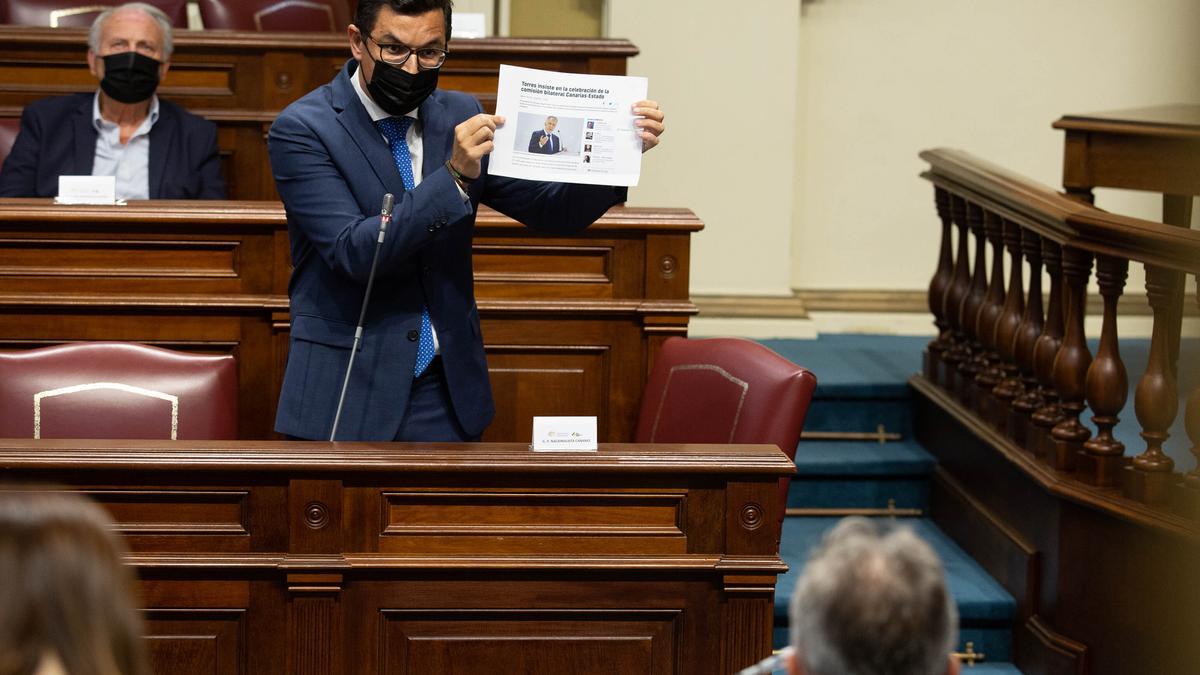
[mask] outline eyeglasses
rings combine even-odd
[[[374,43],[380,48],[380,60],[392,66],[402,66],[415,53],[417,57],[417,62],[420,69],[425,70],[441,68],[448,54],[448,50],[432,47],[423,47],[415,50],[401,43],[381,43],[368,36],[364,37]]]

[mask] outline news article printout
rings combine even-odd
[[[496,130],[488,171],[494,175],[545,181],[620,186],[636,186],[640,176],[642,143],[632,110],[633,104],[647,98],[648,80],[643,77],[571,74],[500,65],[496,113],[506,118],[505,124]]]

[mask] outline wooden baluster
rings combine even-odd
[[[1087,372],[1086,383],[1087,403],[1094,414],[1092,419],[1098,430],[1096,436],[1085,443],[1080,466],[1082,478],[1096,485],[1108,487],[1117,485],[1121,475],[1120,469],[1124,466],[1124,444],[1113,437],[1112,430],[1119,421],[1119,415],[1127,400],[1128,378],[1119,350],[1117,327],[1118,302],[1123,291],[1128,271],[1128,260],[1100,254],[1097,258],[1097,276],[1104,305],[1102,332],[1096,356]]]
[[[1016,351],[1016,341],[1024,320],[1025,308],[1023,256],[1020,225],[1007,219],[1004,223],[1004,242],[1010,256],[1010,276],[1003,309],[995,328],[995,340],[1000,358],[998,363],[1001,379],[992,392],[995,403],[993,422],[1002,431],[1006,429],[1014,401],[1023,391]]]
[[[951,345],[950,327],[945,306],[947,294],[953,281],[954,271],[951,242],[952,236],[952,227],[951,198],[949,192],[938,186],[935,190],[935,202],[942,229],[938,267],[930,283],[928,294],[929,309],[934,316],[938,334],[927,346],[924,367],[925,377],[934,383],[938,383],[942,356]]]
[[[1175,301],[1181,277],[1177,272],[1168,269],[1146,265],[1146,288],[1153,314],[1153,324],[1150,352],[1146,369],[1138,383],[1135,393],[1135,412],[1142,429],[1141,436],[1147,443],[1146,451],[1134,458],[1126,487],[1127,496],[1149,504],[1161,504],[1166,501],[1174,463],[1172,459],[1163,453],[1162,446],[1169,436],[1168,431],[1178,412],[1177,390],[1172,363],[1172,338],[1170,334],[1176,318]]]
[[[1014,351],[1020,370],[1023,392],[1012,402],[1007,431],[1014,442],[1023,447],[1028,447],[1028,427],[1032,414],[1044,404],[1035,373],[1034,349],[1043,329],[1042,279],[1042,262],[1041,237],[1033,230],[1025,230],[1021,233],[1022,249],[1030,264],[1030,277],[1028,299],[1015,341]]]
[[[958,226],[957,243],[957,250],[953,280],[946,294],[943,311],[950,328],[950,343],[943,352],[942,359],[943,363],[941,380],[942,386],[951,391],[957,390],[957,368],[966,353],[967,343],[961,320],[961,306],[969,291],[971,280],[969,254],[969,243],[966,202],[961,196],[951,195],[951,211],[953,222]]]
[[[1064,417],[1051,431],[1055,452],[1051,462],[1058,471],[1070,471],[1074,469],[1077,455],[1092,433],[1080,422],[1079,417],[1085,409],[1086,377],[1092,358],[1086,343],[1084,324],[1086,312],[1087,285],[1092,265],[1092,253],[1064,246],[1062,260],[1065,284],[1064,295],[1065,323],[1066,333],[1054,364],[1054,379]]]
[[[1042,252],[1051,284],[1044,328],[1035,345],[1034,354],[1035,372],[1039,385],[1039,394],[1044,403],[1032,416],[1030,429],[1031,433],[1027,446],[1040,456],[1048,455],[1054,442],[1049,435],[1051,430],[1063,417],[1054,383],[1054,362],[1061,347],[1064,332],[1062,276],[1061,272],[1062,250],[1058,244],[1048,239],[1042,239]]]
[[[984,304],[987,290],[986,245],[983,210],[977,205],[968,203],[967,214],[968,224],[976,242],[972,279],[969,291],[962,303],[960,313],[960,321],[966,340],[966,347],[963,352],[963,358],[958,367],[958,397],[966,406],[974,408],[975,392],[974,378],[980,373],[980,366],[976,358],[984,352],[979,340],[978,327],[979,314]]]
[[[992,421],[996,419],[996,405],[991,393],[1003,378],[997,341],[997,327],[1005,306],[1004,267],[1004,227],[1002,217],[988,211],[985,215],[985,232],[992,251],[992,259],[990,279],[983,305],[979,311],[976,332],[982,349],[975,360],[980,370],[975,379],[975,395],[976,409],[984,420]]]

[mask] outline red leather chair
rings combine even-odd
[[[644,391],[635,438],[635,442],[745,444],[775,444],[793,459],[817,381],[811,372],[792,363],[761,344],[737,338],[687,339],[676,337],[665,341]],[[780,479],[779,522],[781,527],[787,501],[790,477]]]
[[[81,342],[20,351],[0,352],[0,437],[21,438],[88,438],[216,440],[237,438],[237,377],[234,357],[195,355],[134,343],[112,342]]]
[[[4,162],[12,147],[19,130],[20,124],[19,118],[0,118],[0,167],[2,167]]]
[[[128,0],[0,0],[0,23],[31,26],[68,27],[89,27],[100,12],[109,7],[124,4]],[[187,28],[187,0],[145,0],[150,4],[163,10],[171,20],[175,28]]]
[[[349,8],[345,0],[199,0],[201,20],[206,29],[217,29],[247,31],[302,32],[328,32],[343,33],[350,22]]]

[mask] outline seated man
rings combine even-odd
[[[957,640],[957,609],[947,590],[941,563],[931,548],[906,527],[882,533],[873,522],[862,518],[848,518],[835,527],[809,561],[792,598],[790,610],[792,651],[789,672],[793,675],[958,675],[961,663],[951,654]]]
[[[117,199],[225,199],[225,191],[218,160],[215,125],[155,96],[157,85],[167,72],[172,51],[171,21],[161,10],[144,3],[129,3],[100,13],[90,29],[87,59],[90,71],[99,81],[99,91],[40,100],[27,106],[22,115],[20,131],[0,173],[0,197],[56,197],[59,175],[115,176]]]

